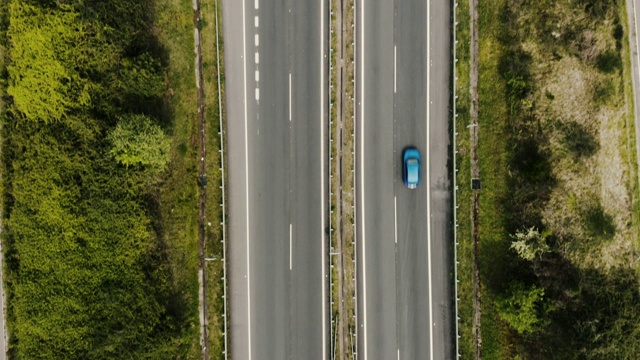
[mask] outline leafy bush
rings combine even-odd
[[[505,294],[499,297],[496,302],[496,306],[500,317],[512,327],[520,334],[530,333],[542,329],[549,322],[547,316],[553,309],[552,305],[544,299],[544,289],[536,286],[527,287],[521,283],[517,282],[511,285]]]
[[[116,127],[109,133],[108,138],[112,145],[110,153],[114,155],[117,161],[127,167],[136,165],[147,166],[156,171],[163,170],[166,166],[168,160],[170,144],[169,138],[167,137],[159,126],[153,124],[148,116],[141,115],[126,115],[121,117]]]

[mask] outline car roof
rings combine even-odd
[[[417,183],[419,179],[419,163],[416,158],[411,160],[417,160],[414,162],[408,162],[407,165],[407,181],[410,183]]]

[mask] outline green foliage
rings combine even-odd
[[[596,67],[602,72],[607,73],[611,73],[616,70],[621,69],[622,65],[622,61],[619,52],[609,51],[598,55],[596,62]]]
[[[19,1],[11,1],[9,8],[11,23],[8,33],[11,45],[11,55],[12,61],[8,68],[10,78],[8,92],[12,96],[16,109],[24,115],[26,119],[48,123],[63,120],[74,112],[91,106],[94,94],[98,89],[98,84],[91,80],[91,75],[109,70],[117,63],[119,50],[109,43],[101,28],[82,20],[79,14],[69,5],[59,4],[55,10],[41,8]]]
[[[612,216],[606,213],[601,203],[597,202],[589,207],[585,213],[584,217],[586,228],[591,235],[598,238],[610,239],[616,234],[616,228]]]
[[[70,145],[75,135],[61,127],[30,127],[19,133],[14,132],[11,138],[14,154],[11,188],[13,204],[7,226],[11,239],[13,254],[8,260],[14,281],[11,291],[17,354],[24,358],[115,358],[124,350],[132,354],[141,351],[154,342],[154,336],[167,320],[165,304],[170,295],[166,273],[153,271],[160,265],[154,255],[156,236],[151,227],[144,201],[140,194],[140,173],[131,174],[106,158],[101,158],[92,143]]]
[[[520,334],[532,333],[543,328],[547,323],[546,315],[553,310],[552,305],[544,299],[544,289],[536,286],[524,287],[526,286],[518,282],[511,285],[505,294],[499,297],[496,302],[496,306],[499,316]]]
[[[21,359],[55,359],[180,358],[184,352],[181,335],[189,330],[179,294],[185,289],[174,287],[166,253],[157,201],[146,185],[150,176],[157,178],[167,162],[169,139],[148,115],[132,115],[129,99],[149,101],[137,103],[137,114],[151,114],[158,110],[145,105],[159,101],[164,91],[164,68],[151,51],[156,51],[149,27],[152,10],[148,1],[110,1],[42,2],[11,0],[8,4],[8,109],[3,134],[4,229],[2,233],[6,254],[9,328],[11,333],[10,356]]]
[[[108,134],[108,139],[112,145],[110,153],[115,156],[116,160],[127,167],[136,165],[147,166],[156,171],[162,170],[166,167],[170,146],[170,141],[159,126],[152,123],[151,119],[143,115],[131,114],[120,117],[117,126]]]
[[[559,121],[555,123],[556,128],[561,132],[561,143],[569,153],[577,159],[582,158],[589,157],[595,154],[600,148],[598,140],[592,133],[586,130],[584,126],[577,122],[573,121]]]
[[[534,226],[528,229],[517,231],[512,237],[511,249],[515,250],[520,257],[525,260],[531,261],[542,256],[542,254],[550,251],[550,248],[545,238],[549,235],[545,232],[541,233]]]
[[[147,53],[143,54],[133,59],[124,59],[121,64],[120,77],[122,80],[122,88],[127,90],[132,94],[144,97],[158,97],[162,96],[165,90],[164,81],[163,77],[160,71],[160,66],[159,62]]]

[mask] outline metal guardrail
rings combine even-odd
[[[225,360],[228,360],[228,339],[227,294],[227,279],[226,272],[227,268],[226,257],[226,207],[225,198],[226,194],[225,189],[224,142],[224,131],[223,122],[221,82],[220,71],[221,73],[220,60],[219,33],[219,16],[218,7],[220,0],[215,0],[215,21],[216,43],[217,77],[218,97],[219,119],[219,124],[220,148],[221,164],[220,171],[221,169],[222,211],[222,232],[223,254],[222,258],[223,266],[223,298],[224,344],[224,348],[223,352]]]
[[[333,290],[334,286],[333,265],[333,261],[332,254],[334,253],[333,240],[333,225],[332,221],[333,209],[332,173],[333,149],[332,142],[333,144],[333,117],[332,113],[334,105],[332,99],[332,93],[334,85],[332,77],[333,71],[333,61],[334,51],[332,42],[334,34],[332,23],[333,9],[331,0],[329,0],[329,15],[328,19],[330,32],[329,37],[329,97],[329,161],[328,165],[329,171],[329,250],[329,265],[330,290],[329,294],[330,298],[330,310],[329,312],[331,321],[330,324],[331,333],[330,340],[331,338],[330,354],[331,360],[335,360],[335,349],[336,345],[335,336],[337,333],[337,317],[334,321],[333,312]]]
[[[457,57],[456,52],[457,42],[457,21],[456,15],[458,2],[454,0],[452,9],[453,23],[453,37],[454,42],[452,47],[453,59],[452,63],[453,81],[453,135],[452,139],[453,157],[453,206],[453,221],[454,225],[453,229],[454,245],[454,272],[455,284],[454,288],[455,304],[455,330],[456,356],[458,359],[461,357],[459,345],[460,334],[459,333],[459,319],[458,304],[459,300],[458,293],[458,267],[457,250],[458,246],[457,233],[458,222],[457,221],[457,211],[458,207],[457,200],[457,192],[458,188],[456,180],[458,170],[456,163],[456,159],[458,151],[456,145],[456,138],[458,134],[456,128],[457,115],[456,106],[457,97],[456,92],[457,75],[456,71]]]
[[[357,220],[357,209],[355,205],[356,199],[356,167],[357,161],[355,150],[357,148],[356,125],[356,89],[355,85],[357,70],[357,64],[355,60],[357,48],[356,46],[357,36],[357,12],[356,1],[354,0],[352,4],[353,16],[353,40],[351,45],[353,48],[353,76],[352,80],[353,86],[353,95],[352,99],[353,107],[352,117],[353,129],[352,131],[353,143],[352,155],[353,159],[353,185],[352,189],[353,195],[353,224],[353,244],[352,244],[354,251],[354,303],[355,317],[354,322],[355,326],[352,343],[352,349],[353,359],[357,360],[358,356],[357,350],[358,332],[358,285],[357,278],[358,260],[356,243],[357,245],[357,228],[356,224]]]

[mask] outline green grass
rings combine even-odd
[[[544,333],[524,339],[502,322],[493,304],[497,296],[515,278],[530,279],[533,275],[547,287],[549,298],[557,297],[557,288],[577,274],[592,273],[580,286],[583,303],[592,303],[588,296],[600,286],[627,277],[622,270],[608,275],[604,268],[623,265],[630,255],[615,244],[630,242],[638,249],[637,229],[640,217],[638,201],[637,161],[633,112],[633,96],[627,39],[627,21],[624,1],[618,1],[615,9],[590,12],[572,2],[563,1],[532,4],[508,3],[515,15],[504,16],[507,2],[495,0],[479,2],[480,63],[479,74],[479,138],[478,149],[482,189],[480,193],[480,267],[482,287],[482,315],[483,357],[497,359],[532,353],[531,346],[545,337]],[[470,192],[469,134],[465,126],[469,124],[469,3],[460,1],[458,8],[457,119],[458,206],[460,346],[463,358],[473,358],[472,253],[470,214]],[[521,264],[509,247],[509,233],[525,224],[549,227],[555,249],[545,268],[548,273],[533,269],[527,264]],[[569,69],[560,60],[576,58],[581,67],[570,69],[582,76],[577,83],[564,79],[589,96],[584,102],[572,103],[554,82]],[[581,313],[580,302],[568,304],[576,309],[571,315],[560,312],[558,316],[575,316],[574,321],[554,319],[546,337],[553,337],[555,331],[568,332],[578,319],[589,319],[592,312]],[[604,346],[587,340],[583,347],[567,345],[558,354],[588,354]],[[629,200],[612,211],[610,199],[601,194],[604,188],[628,196]],[[595,53],[584,47],[583,28],[591,29],[599,36]],[[613,321],[634,322],[635,312],[607,313]],[[506,71],[525,74],[522,87],[504,80],[510,76]],[[565,209],[575,212],[574,220],[563,220],[559,215],[566,197]],[[588,332],[566,338],[578,345],[590,337]],[[562,31],[576,31],[558,39],[552,33],[562,22]],[[565,280],[554,280],[563,266],[573,275],[563,274]],[[609,153],[623,160],[611,169]],[[607,336],[615,336],[615,329],[606,327]],[[619,354],[634,348],[627,342]],[[558,116],[557,107],[566,110],[565,116]],[[573,221],[566,229],[561,226],[562,221]],[[501,58],[508,52],[512,52],[506,63]],[[595,121],[584,123],[586,116],[592,117]],[[608,171],[615,171],[616,177],[607,176]],[[578,182],[584,182],[584,187],[575,189]],[[603,308],[619,300],[609,300]],[[582,240],[569,242],[573,238]]]
[[[458,23],[456,30],[456,35],[458,42],[456,49],[456,55],[458,59],[456,66],[456,74],[458,79],[455,84],[457,97],[456,106],[457,118],[455,119],[458,134],[456,138],[458,154],[456,154],[456,159],[458,172],[455,174],[458,187],[457,196],[457,219],[459,225],[457,229],[458,249],[458,295],[460,299],[458,306],[459,313],[460,353],[463,359],[473,359],[474,345],[472,329],[473,323],[473,276],[472,272],[473,260],[473,247],[471,235],[471,193],[470,184],[471,180],[470,157],[470,140],[469,133],[466,127],[470,122],[470,97],[469,93],[470,59],[470,28],[469,1],[461,1],[456,9],[456,15]]]
[[[172,145],[170,170],[161,191],[162,216],[165,221],[165,230],[176,286],[185,289],[183,297],[190,325],[184,341],[191,345],[187,358],[199,358],[198,281],[198,249],[197,242],[198,192],[196,179],[198,162],[197,145],[197,97],[195,81],[192,2],[188,0],[172,0],[159,5],[157,25],[158,37],[168,51],[170,96],[166,99],[166,117],[172,120]],[[217,259],[206,263],[208,332],[208,347],[212,359],[223,358],[225,325],[223,315],[224,305],[222,225],[221,159],[220,155],[219,118],[217,74],[217,58],[215,42],[215,10],[216,0],[202,0],[201,5],[202,20],[199,25],[202,37],[205,100],[206,144],[207,151],[206,166],[208,181],[206,192],[206,210],[205,255]],[[222,12],[220,6],[218,11],[220,51],[222,55]],[[224,94],[224,76],[221,74],[221,86]],[[222,57],[219,64],[223,65]]]
[[[210,0],[202,2],[203,29],[202,33],[203,61],[205,84],[205,116],[207,136],[207,170],[208,182],[206,204],[206,218],[207,224],[205,252],[207,257],[213,257],[217,259],[207,263],[207,269],[208,341],[210,357],[214,359],[224,358],[224,300],[223,265],[222,220],[222,192],[220,187],[222,179],[220,146],[220,121],[219,96],[224,96],[224,78],[222,20],[222,0]],[[216,1],[218,8],[218,17],[221,75],[221,88],[222,94],[218,94],[216,41],[215,34],[215,11]],[[222,98],[223,116],[224,121],[224,98]]]
[[[638,159],[636,147],[637,144],[635,119],[633,111],[627,111],[624,117],[625,125],[624,137],[620,141],[621,152],[626,153],[630,172],[629,176],[630,180],[629,186],[632,196],[632,207],[633,221],[636,227],[640,227],[640,188],[638,178]],[[626,41],[622,41],[622,84],[624,96],[625,108],[632,110],[636,108],[635,100],[633,91],[632,68],[630,61],[631,57],[629,43]],[[618,13],[620,18],[620,22],[624,24],[622,37],[626,40],[628,32],[628,16],[624,2],[618,3]],[[640,248],[640,236],[636,236],[634,244],[637,252]],[[640,266],[636,266],[636,272],[640,277]]]
[[[196,177],[197,173],[197,98],[194,69],[193,12],[191,0],[171,0],[164,2],[158,2],[156,25],[157,37],[167,51],[168,71],[167,81],[169,88],[163,111],[164,120],[171,124],[172,133],[171,158],[168,172],[160,190],[159,200],[164,229],[165,242],[173,276],[174,287],[182,291],[181,296],[187,324],[183,340],[188,349],[185,358],[193,359],[200,357],[198,306],[198,247],[197,238],[198,198]]]

